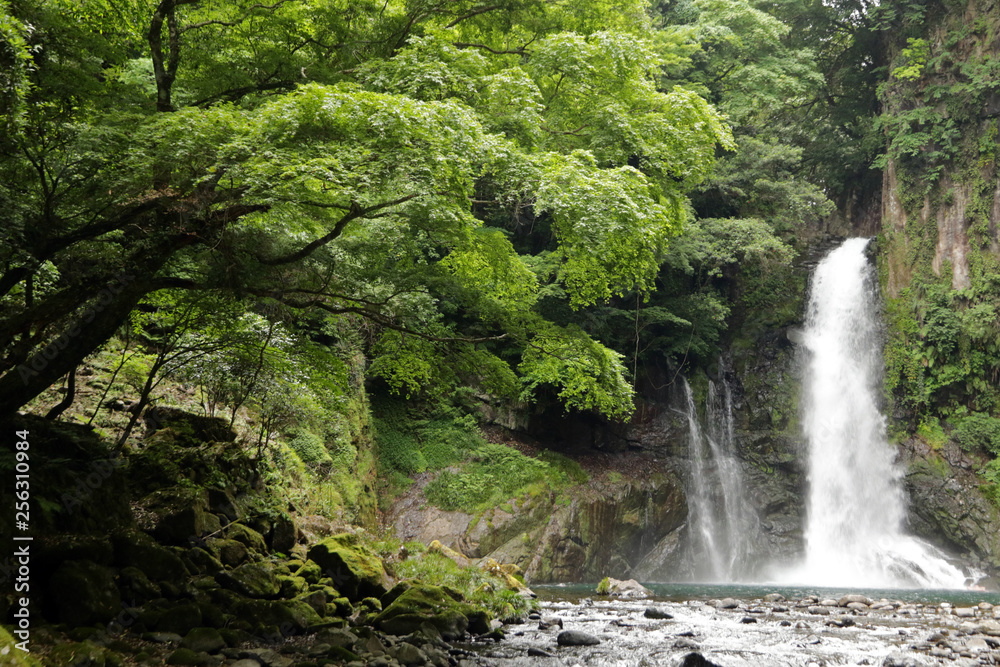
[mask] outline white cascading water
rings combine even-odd
[[[803,343],[809,356],[803,387],[804,430],[810,452],[805,565],[788,577],[802,583],[835,587],[889,587],[962,588],[967,580],[962,571],[947,562],[940,551],[905,532],[906,500],[902,485],[903,471],[894,462],[894,450],[887,441],[885,421],[877,406],[882,366],[875,274],[864,252],[869,239],[851,238],[827,255],[816,268],[812,283]]]
[[[691,388],[685,379],[684,386],[689,434],[689,454],[691,462],[692,492],[690,498],[689,520],[693,537],[693,575],[698,581],[733,582],[745,577],[750,548],[757,531],[757,520],[745,496],[742,472],[734,451],[732,404],[729,388],[723,380],[722,392],[717,391],[715,383],[710,381],[706,410],[708,428],[702,432]]]

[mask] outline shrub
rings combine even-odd
[[[984,413],[972,413],[960,421],[953,434],[955,439],[965,451],[981,451],[990,452],[996,455],[1000,455],[1000,419],[988,415]]]

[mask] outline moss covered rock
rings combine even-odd
[[[180,557],[168,549],[160,545],[148,535],[138,531],[116,534],[112,539],[115,550],[115,563],[120,567],[134,566],[143,572],[154,582],[178,582],[183,580],[190,574]]]
[[[58,568],[49,581],[49,596],[54,602],[56,617],[62,622],[78,626],[89,625],[95,623],[105,623],[113,619],[122,609],[122,600],[116,584],[113,570],[89,561],[67,561]]]
[[[308,557],[322,568],[324,574],[332,580],[335,588],[353,602],[368,597],[379,597],[386,593],[387,576],[381,560],[361,542],[356,535],[345,533],[325,539],[312,547],[309,552]]]
[[[232,570],[218,573],[215,578],[220,585],[248,597],[266,599],[277,598],[281,590],[279,582],[270,566],[262,563],[246,563]]]
[[[204,489],[184,487],[171,487],[153,492],[140,501],[140,506],[147,514],[151,524],[147,526],[155,537],[162,542],[169,544],[188,544],[191,539],[215,533],[222,529],[219,518],[209,510],[208,495]]]
[[[469,615],[477,616],[477,620],[482,620],[484,612],[462,601],[458,595],[442,587],[416,584],[401,594],[379,614],[374,618],[374,625],[386,633],[397,635],[406,635],[419,630],[424,623],[429,623],[437,629],[447,641],[461,638],[469,627]]]
[[[206,541],[206,545],[208,552],[226,566],[231,567],[235,567],[246,561],[250,553],[248,549],[243,543],[236,540],[216,538],[211,538]]]
[[[226,527],[225,534],[226,539],[234,540],[244,545],[249,551],[263,554],[268,552],[266,543],[261,533],[249,527],[239,523],[233,523]]]

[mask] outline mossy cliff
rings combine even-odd
[[[1000,22],[994,2],[973,0],[967,3],[937,2],[902,10],[891,17],[886,44],[890,78],[879,88],[884,111],[880,120],[886,138],[881,227],[878,239],[878,263],[888,331],[885,384],[889,399],[890,427],[909,467],[907,481],[912,500],[912,526],[921,533],[944,539],[953,549],[992,568],[1000,567],[1000,551],[995,536],[998,469],[995,459],[1000,450],[1000,284],[1000,144],[998,140],[1000,105],[995,75],[1000,59]]]

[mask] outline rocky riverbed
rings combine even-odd
[[[605,665],[609,666],[694,665],[794,667],[845,665],[871,665],[889,667],[909,667],[939,665],[1000,665],[1000,607],[987,602],[967,606],[886,599],[874,600],[863,595],[844,595],[834,600],[814,596],[786,599],[775,593],[759,598],[674,601],[597,598],[576,600],[551,596],[527,624],[507,627],[507,638],[499,644],[472,647],[482,657],[481,664],[503,666]]]

